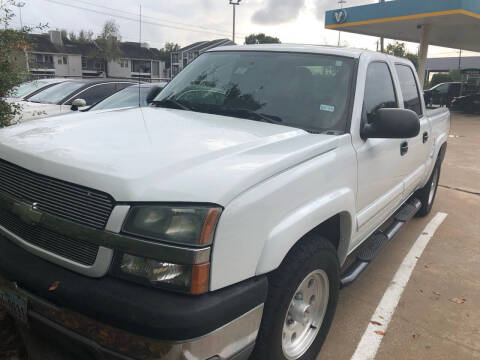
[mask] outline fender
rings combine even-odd
[[[289,214],[276,226],[270,232],[261,254],[256,271],[257,275],[267,273],[277,268],[294,245],[313,229],[332,217],[340,214],[340,234],[339,245],[337,251],[340,263],[344,262],[347,255],[350,242],[352,235],[353,222],[355,210],[355,196],[352,190],[347,188],[342,188],[320,198],[308,203]]]

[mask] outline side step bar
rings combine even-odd
[[[345,272],[342,276],[341,283],[342,288],[343,288],[353,283],[363,272],[369,265],[374,258],[379,252],[400,230],[420,209],[422,205],[420,201],[414,198],[406,203],[397,213],[392,224],[385,231],[378,231],[375,233],[362,244],[356,255],[356,259],[350,267]]]

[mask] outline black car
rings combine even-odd
[[[468,95],[457,97],[452,100],[451,105],[451,109],[455,111],[463,111],[470,114],[476,113],[480,112],[480,93],[476,93]]]
[[[427,106],[438,105],[447,106],[451,103],[452,99],[461,95],[462,87],[462,83],[458,82],[452,82],[448,83],[442,83],[435,86],[428,90],[424,90],[424,96],[425,102]]]
[[[105,79],[101,80],[69,80],[40,92],[25,101],[36,103],[75,106],[91,106],[101,101],[115,93],[125,88],[139,83],[132,80],[122,80]]]
[[[440,105],[450,107],[454,98],[458,98],[462,96],[467,96],[479,92],[479,88],[476,84],[456,82],[445,83],[439,84],[432,88],[428,90],[424,91],[425,103],[429,106],[436,105]]]

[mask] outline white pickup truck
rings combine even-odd
[[[185,69],[159,94],[151,107],[50,118],[0,130],[0,302],[15,316],[32,358],[213,360],[236,359],[282,360],[316,359],[334,316],[340,289],[354,281],[382,248],[412,216],[426,216],[432,209],[450,127],[449,110],[426,111],[414,67],[406,60],[368,51],[310,46],[227,46],[205,53]]]

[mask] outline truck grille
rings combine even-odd
[[[75,262],[88,266],[92,266],[95,262],[99,250],[99,246],[88,242],[70,238],[39,226],[31,225],[25,223],[17,216],[0,208],[0,226],[6,229],[19,237],[23,240],[31,244],[60,256]]]
[[[35,203],[38,210],[84,225],[100,229],[106,228],[105,227],[114,205],[114,201],[110,195],[102,192],[90,189],[53,178],[35,173],[12,164],[0,159],[0,191],[10,195],[20,200]]]

